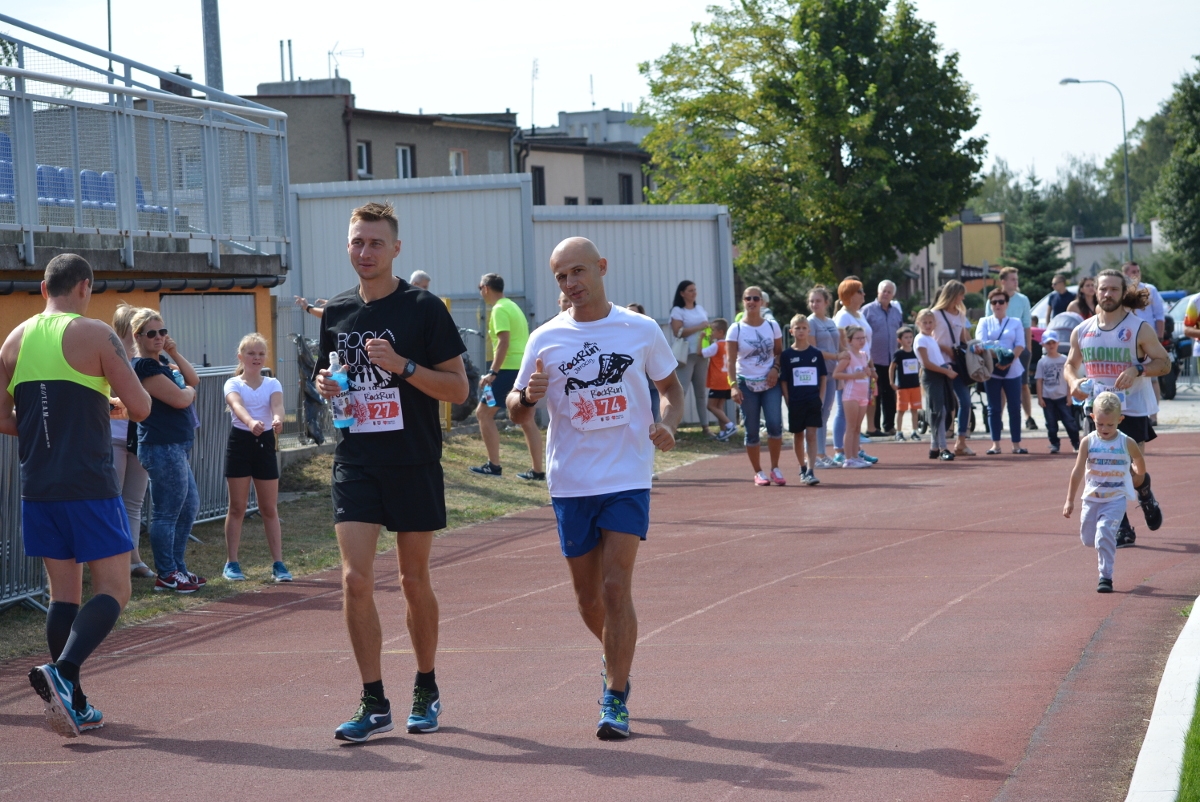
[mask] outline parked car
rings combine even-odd
[[[1031,307],[1031,316],[1037,318],[1039,327],[1045,327],[1049,321],[1049,313],[1050,293],[1047,293],[1036,303]],[[1078,289],[1078,284],[1070,284],[1067,288],[1070,293],[1077,293]]]

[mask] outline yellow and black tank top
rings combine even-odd
[[[121,490],[113,463],[109,417],[109,385],[105,378],[85,375],[70,366],[63,353],[63,336],[68,325],[78,314],[40,314],[26,321],[14,374],[7,390],[15,398],[23,499],[33,501],[97,500],[120,496]]]

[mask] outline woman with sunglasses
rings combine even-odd
[[[785,485],[786,481],[778,466],[782,447],[782,389],[779,384],[781,355],[783,350],[781,329],[777,321],[765,319],[762,314],[762,290],[751,285],[743,293],[744,318],[734,323],[726,333],[726,362],[730,380],[732,401],[740,405],[745,425],[745,445],[748,458],[755,472],[754,481],[757,486]],[[760,414],[765,418],[771,467],[770,473],[763,472],[761,467],[759,426]]]
[[[185,560],[187,543],[199,506],[197,486],[189,462],[194,436],[194,423],[189,408],[195,401],[199,378],[194,368],[181,354],[156,309],[141,309],[131,320],[139,355],[134,364],[135,372],[152,399],[151,413],[138,427],[138,457],[150,476],[152,512],[150,538],[157,575],[154,590],[192,593],[205,584],[206,579],[188,571]],[[178,366],[178,372],[171,367],[172,363]]]
[[[1009,296],[1004,290],[997,288],[990,293],[988,299],[991,314],[980,320],[976,335],[986,347],[994,348],[996,359],[993,374],[985,384],[988,401],[988,426],[993,446],[986,453],[995,456],[1001,453],[1000,440],[1002,425],[1002,393],[1008,405],[1010,434],[1013,454],[1028,454],[1027,449],[1021,447],[1022,414],[1021,394],[1023,367],[1019,359],[1025,344],[1024,328],[1019,319],[1007,317]]]

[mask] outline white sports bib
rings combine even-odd
[[[799,367],[793,368],[793,384],[797,386],[818,386],[818,373],[815,367],[809,366],[807,367]]]
[[[354,433],[368,433],[403,430],[404,423],[398,387],[364,390],[354,390],[350,392],[350,410],[355,420],[349,430]]]
[[[570,420],[574,428],[580,431],[590,431],[630,424],[629,402],[624,382],[593,387],[586,387],[569,391],[568,396],[571,414]]]
[[[915,358],[906,358],[902,360],[902,367],[904,375],[911,375],[919,373],[919,360]]]

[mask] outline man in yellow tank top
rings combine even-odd
[[[80,666],[111,630],[131,593],[128,557],[132,542],[112,459],[109,422],[110,391],[123,402],[131,421],[143,420],[150,411],[150,399],[133,372],[120,339],[106,323],[82,317],[90,301],[93,277],[90,265],[76,254],[62,254],[49,261],[41,287],[46,310],[17,327],[0,347],[0,433],[18,437],[22,488],[22,532],[26,556],[42,557],[49,578],[51,598],[45,631],[53,662],[30,670],[29,682],[43,699],[50,728],[67,738],[104,725],[102,713],[89,704],[79,685]],[[82,607],[82,564],[91,569],[93,596]]]

